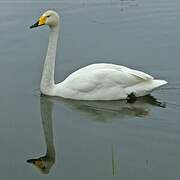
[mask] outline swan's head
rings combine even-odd
[[[31,28],[40,27],[38,26],[48,25],[50,27],[54,27],[58,25],[59,21],[59,16],[56,12],[52,10],[47,10],[49,11],[44,12],[42,16],[40,17],[36,23],[29,27]]]

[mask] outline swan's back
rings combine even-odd
[[[79,69],[79,70],[76,71],[69,75],[66,79],[73,78],[74,78],[74,76],[84,73],[90,73],[95,70],[99,70],[106,69],[119,71],[131,74],[138,77],[146,80],[149,79],[153,79],[153,77],[143,72],[131,69],[124,66],[114,64],[106,63],[98,63],[96,64],[92,64]]]

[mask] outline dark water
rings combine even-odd
[[[180,64],[180,1],[176,0],[106,0],[94,1],[86,0],[34,1],[0,1],[0,83],[0,165],[1,179],[6,180],[59,179],[90,180],[94,179],[103,180],[171,180],[180,180],[180,175],[180,111],[180,74],[179,70]],[[169,84],[152,95],[162,102],[166,102],[166,108],[159,107],[153,98],[143,98],[132,104],[127,104],[122,101],[108,102],[104,103],[98,102],[91,102],[69,101],[61,99],[51,99],[39,96],[39,85],[48,39],[48,27],[30,30],[29,26],[34,23],[43,11],[52,8],[56,10],[61,14],[61,35],[56,66],[56,80],[61,81],[69,74],[78,68],[94,62],[109,62],[129,66],[146,72],[156,77],[167,80]]]

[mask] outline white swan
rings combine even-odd
[[[167,82],[163,80],[156,80],[151,76],[145,73],[122,66],[113,64],[102,63],[89,65],[78,70],[71,74],[61,83],[55,84],[54,79],[54,73],[56,53],[57,43],[59,32],[59,15],[55,11],[49,10],[43,14],[35,24],[29,28],[32,28],[44,25],[48,25],[50,28],[49,44],[43,70],[41,82],[40,89],[43,94],[51,96],[57,96],[65,98],[73,99],[78,100],[114,100],[125,99],[129,97],[129,95],[133,95],[137,97],[144,96],[150,93],[155,89],[163,85],[167,84]]]

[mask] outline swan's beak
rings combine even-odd
[[[38,27],[44,25],[45,25],[47,17],[45,16],[41,16],[37,22],[31,26],[29,27],[32,28]]]

